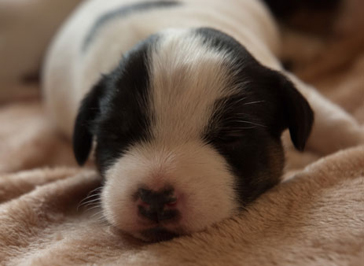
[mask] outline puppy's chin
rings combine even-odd
[[[182,235],[184,235],[167,229],[161,226],[156,227],[144,230],[140,232],[133,234],[132,235],[137,238],[149,243],[153,243],[171,240]]]

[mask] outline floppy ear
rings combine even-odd
[[[280,74],[280,96],[283,101],[283,116],[285,120],[285,127],[288,127],[292,141],[297,150],[303,151],[307,140],[311,132],[312,127],[314,119],[314,114],[308,102],[295,87],[292,82],[285,77],[281,74]]]
[[[104,93],[103,81],[102,80],[97,84],[95,85],[82,101],[79,109],[77,117],[75,122],[73,136],[73,149],[75,157],[79,165],[83,165],[86,161],[88,157],[92,147],[93,138],[92,127],[94,122],[100,111],[100,100]]]

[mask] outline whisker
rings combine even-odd
[[[250,129],[254,129],[258,128],[258,126],[254,126],[238,127],[234,126],[233,128],[227,128],[229,127],[223,128],[220,130],[223,132],[228,132],[230,133],[235,132],[239,132],[243,130]]]
[[[264,125],[260,124],[256,122],[255,122],[244,120],[234,118],[230,118],[228,119],[224,119],[224,122],[229,124],[230,123],[241,123],[253,125],[259,127],[267,127]],[[232,126],[232,128],[237,128],[236,126]]]
[[[97,191],[102,189],[102,186],[100,186],[90,191],[87,195],[81,202],[88,198],[94,196],[99,194],[94,192],[99,192]]]
[[[96,198],[91,200],[90,200],[86,202],[82,205],[79,207],[84,206],[86,206],[87,204],[87,206],[91,204],[93,204],[100,201],[100,198]]]
[[[96,212],[91,215],[90,218],[94,218],[98,216],[103,216],[103,212],[104,211],[100,210]]]
[[[107,223],[107,221],[104,215],[103,214],[102,210],[100,211],[99,211],[93,214],[90,218],[93,220],[94,220],[99,223]]]
[[[264,127],[264,128],[267,126],[258,123],[244,120],[236,120],[236,122],[244,123],[254,125],[260,127]]]
[[[264,103],[266,101],[263,100],[261,101],[254,101],[246,103],[244,103],[244,105],[248,105],[260,103]]]
[[[238,103],[248,98],[246,97],[242,97],[234,101],[234,103]]]
[[[83,199],[84,200],[81,200],[77,207],[77,211],[79,211],[80,208],[84,206],[89,206],[89,205],[99,201],[100,200],[100,196],[101,192],[100,194],[101,191],[100,191],[95,194],[89,195]],[[92,192],[88,193],[90,194]]]
[[[89,199],[91,199],[95,197],[100,195],[100,194],[98,191],[97,193],[90,195],[89,195],[83,199],[80,203],[81,203]]]
[[[96,197],[96,199],[94,195],[93,197],[89,197],[84,199],[79,203],[77,207],[77,212],[79,209],[80,208],[89,204],[93,202],[95,202],[99,200],[99,197]],[[98,194],[97,196],[99,196]]]
[[[85,198],[86,199],[91,196],[96,195],[97,195],[97,193],[95,194],[93,193],[97,192],[103,188],[100,186],[90,191]]]
[[[87,212],[91,212],[93,210],[99,209],[102,207],[100,206],[102,205],[98,204],[93,206],[92,207],[87,209]]]

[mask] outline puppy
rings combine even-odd
[[[279,34],[271,15],[262,2],[254,0],[225,1],[219,0],[148,1],[142,0],[91,0],[79,7],[63,27],[50,48],[44,69],[44,97],[49,116],[66,135],[73,136],[74,155],[80,165],[85,164],[95,141],[95,162],[105,181],[101,198],[104,216],[110,224],[145,241],[160,241],[201,230],[238,212],[264,192],[278,183],[284,166],[284,155],[281,140],[281,133],[288,128],[294,146],[299,150],[303,150],[310,134],[313,122],[313,112],[306,98],[317,114],[308,147],[324,153],[360,143],[363,139],[362,131],[352,118],[289,73],[283,71],[277,57],[279,50]]]

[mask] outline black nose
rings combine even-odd
[[[142,203],[138,206],[139,212],[142,216],[154,222],[158,222],[163,221],[170,220],[178,216],[178,212],[175,207],[177,200],[174,196],[174,190],[171,188],[165,189],[161,191],[154,191],[147,189],[142,188],[138,190],[138,196]]]

